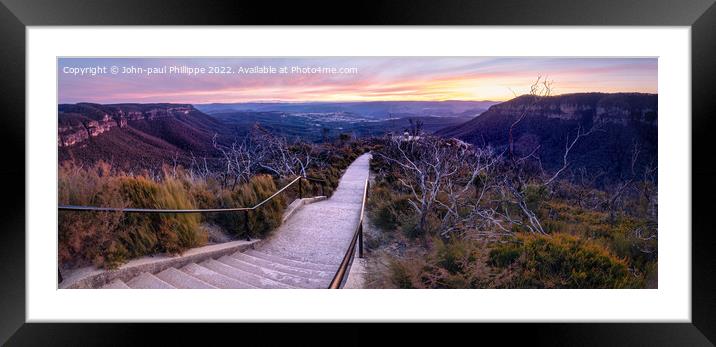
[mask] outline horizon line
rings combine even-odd
[[[225,104],[249,104],[253,103],[257,104],[261,103],[270,104],[297,104],[320,103],[365,103],[388,102],[494,102],[496,103],[505,102],[530,94],[524,94],[504,100],[474,99],[468,99],[422,100],[343,100],[339,101],[333,100],[303,100],[299,101],[291,100],[259,100],[243,101],[211,102],[191,103],[193,102],[162,102],[158,101],[146,102],[127,101],[123,102],[95,102],[91,101],[65,102],[58,102],[58,105],[67,104],[76,104],[85,103],[105,105],[118,104],[177,104],[200,105]],[[653,93],[647,92],[630,91],[610,92],[601,92],[595,91],[593,92],[586,92],[564,93],[553,94],[548,96],[557,96],[579,94],[645,94],[658,95],[658,92]]]

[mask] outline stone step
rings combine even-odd
[[[101,287],[101,289],[131,289],[126,283],[121,280],[117,279],[116,279],[111,282]]]
[[[269,255],[300,263],[305,263],[304,267],[314,268],[317,266],[323,271],[335,273],[344,255],[345,250],[340,249],[345,248],[344,244],[348,244],[351,240],[336,240],[332,241],[320,240],[301,248],[296,249],[282,239],[282,242],[277,242],[268,247],[260,250]]]
[[[294,267],[305,268],[313,270],[329,272],[333,272],[337,271],[338,266],[334,266],[326,264],[322,264],[306,261],[294,259],[289,258],[281,256],[277,256],[255,250],[251,249],[245,252],[246,254],[269,261]]]
[[[175,287],[170,284],[147,272],[143,272],[126,283],[129,287],[137,289],[175,289]]]
[[[349,192],[342,192],[339,194],[334,194],[330,199],[326,201],[327,205],[332,204],[339,206],[345,205],[347,207],[352,205],[353,206],[359,205],[362,203],[362,199],[363,187],[361,190],[357,190]]]
[[[259,265],[247,262],[229,256],[225,256],[218,259],[218,261],[241,270],[263,277],[295,287],[304,288],[319,288],[323,286],[323,281],[313,278],[297,276],[283,272],[270,268],[266,268]]]
[[[252,289],[257,287],[236,279],[228,277],[222,274],[218,273],[203,266],[191,262],[180,270],[205,282],[218,288],[231,289],[245,289],[247,288]]]
[[[273,256],[300,263],[308,263],[308,265],[302,266],[312,268],[317,264],[326,266],[321,267],[322,271],[335,273],[339,266],[341,260],[343,256],[336,251],[328,247],[336,247],[335,244],[323,244],[320,246],[315,245],[308,249],[292,250],[289,246],[283,245],[275,245],[270,249],[261,250],[266,253]],[[335,264],[337,265],[327,265],[327,263]],[[320,263],[315,260],[320,259]]]
[[[292,288],[292,286],[264,277],[239,269],[213,259],[209,259],[199,264],[200,265],[225,276],[239,280],[243,282],[248,283],[257,288],[276,288],[285,289]]]
[[[177,269],[172,267],[173,268],[168,268],[161,272],[155,275],[160,279],[172,285],[177,288],[186,289],[215,289],[218,288],[205,282],[197,278]]]
[[[268,268],[294,275],[322,280],[330,280],[334,275],[334,273],[323,271],[309,269],[307,268],[295,267],[275,262],[273,262],[260,258],[258,258],[242,252],[235,252],[231,257],[266,268]]]

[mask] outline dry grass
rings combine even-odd
[[[279,225],[286,203],[284,198],[279,198],[271,201],[258,210],[246,214],[242,213],[203,214],[163,214],[107,213],[64,211],[59,215],[59,251],[61,264],[69,268],[91,264],[108,268],[114,268],[130,259],[160,252],[178,254],[188,249],[206,244],[208,240],[208,233],[200,224],[206,222],[217,224],[237,236],[262,236]],[[215,182],[190,178],[181,172],[176,176],[166,174],[159,179],[141,175],[134,176],[113,170],[107,163],[100,163],[88,169],[64,164],[59,171],[59,204],[92,206],[170,209],[184,209],[253,206],[275,192],[277,188],[272,178],[265,175],[253,177],[247,184],[238,186],[233,190],[223,189]]]
[[[253,237],[262,238],[279,226],[288,201],[298,196],[298,187],[294,186],[254,211],[204,214],[159,214],[109,213],[64,211],[59,214],[59,260],[62,267],[77,267],[92,264],[107,268],[114,268],[131,259],[160,252],[179,254],[188,249],[206,244],[210,236],[206,225],[218,226],[223,232],[212,231],[212,241],[225,240],[227,235],[236,238]],[[205,178],[199,178],[184,171],[181,167],[174,169],[165,168],[159,175],[125,173],[102,161],[90,167],[81,167],[66,162],[59,167],[58,190],[59,204],[68,205],[178,209],[252,207],[273,194],[291,178],[280,179],[267,175],[256,175],[247,182],[228,188],[211,175]],[[326,166],[309,168],[308,175],[325,179],[328,183],[324,190],[329,197],[338,185],[341,176],[351,162],[367,149],[362,144],[350,143],[340,147],[326,146],[319,155]],[[304,197],[319,195],[321,190],[318,183],[304,181]]]

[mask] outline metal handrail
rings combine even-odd
[[[365,180],[364,190],[361,207],[359,222],[348,249],[343,258],[340,265],[329,286],[328,289],[340,289],[343,285],[344,280],[354,257],[356,244],[357,243],[359,248],[358,253],[359,258],[363,258],[363,229],[364,215],[367,195],[369,188],[369,179]]]
[[[67,205],[58,205],[58,210],[69,211],[115,212],[132,213],[170,213],[175,214],[198,213],[229,212],[236,212],[241,211],[245,212],[247,216],[244,220],[244,226],[247,232],[251,231],[248,225],[248,212],[257,209],[297,182],[299,183],[299,198],[303,198],[302,179],[322,182],[321,187],[321,194],[324,194],[324,185],[328,183],[327,180],[318,178],[298,176],[283,187],[265,199],[254,206],[250,207],[203,209],[161,209],[139,208],[126,208],[104,207],[89,206]],[[58,283],[63,281],[63,277],[58,266]],[[247,235],[247,239],[250,240],[250,236]]]

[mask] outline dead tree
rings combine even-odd
[[[526,221],[522,224],[531,232],[546,234],[536,212],[531,209],[525,199],[525,188],[530,185],[547,187],[554,183],[570,166],[570,155],[574,147],[578,144],[580,140],[600,130],[594,127],[586,131],[578,124],[574,138],[568,134],[565,143],[565,147],[562,157],[562,165],[549,176],[542,166],[542,162],[538,153],[541,146],[537,146],[527,155],[518,158],[514,150],[514,132],[517,126],[536,109],[538,104],[545,98],[550,96],[552,92],[552,82],[539,76],[531,86],[529,95],[524,98],[529,101],[523,106],[521,113],[511,125],[508,131],[508,146],[509,164],[508,173],[511,178],[505,180],[503,190],[506,201],[518,207]],[[539,174],[531,174],[526,165],[531,162],[536,162],[539,169]],[[506,215],[506,219],[510,220],[517,224],[517,220]]]
[[[285,177],[306,176],[309,169],[314,163],[316,158],[314,145],[300,142],[292,144],[284,137],[274,135],[255,125],[248,135],[243,138],[233,142],[230,146],[219,145],[214,136],[213,145],[222,156],[220,164],[222,168],[216,175],[223,187],[228,187],[233,189],[239,184],[245,183],[258,173],[267,172],[277,177]],[[197,162],[194,157],[193,163]]]
[[[456,150],[437,137],[428,136],[419,138],[406,139],[398,137],[391,139],[385,149],[377,154],[389,162],[394,164],[397,171],[397,181],[408,191],[410,196],[409,203],[418,215],[418,229],[424,232],[427,228],[427,219],[434,207],[438,202],[438,196],[451,178],[459,172],[461,161]]]
[[[514,151],[514,130],[542,99],[551,95],[552,87],[552,82],[541,76],[538,76],[537,80],[530,86],[530,91],[526,98],[528,100],[527,104],[523,107],[522,111],[515,121],[510,126],[508,133],[508,151],[510,159],[515,160]],[[513,92],[516,98],[518,96]]]
[[[233,142],[230,147],[220,146],[216,141],[214,136],[213,145],[223,155],[224,170],[221,174],[221,180],[224,187],[231,187],[232,190],[239,184],[248,182],[251,177],[256,173],[257,166],[264,158],[264,153],[261,149],[261,145],[249,136],[241,140]]]
[[[590,135],[599,129],[593,127],[588,131],[584,132],[580,124],[577,129],[574,139],[570,140],[569,133],[565,142],[565,149],[563,155],[563,159],[562,166],[554,172],[552,176],[545,180],[544,185],[549,185],[555,181],[570,165],[568,160],[570,152],[577,143],[582,138]]]
[[[612,224],[616,222],[616,214],[618,207],[618,203],[622,197],[637,179],[636,166],[641,152],[641,148],[639,142],[634,142],[632,150],[632,153],[630,165],[630,175],[623,180],[617,183],[613,191],[604,204],[609,213],[609,219]]]

